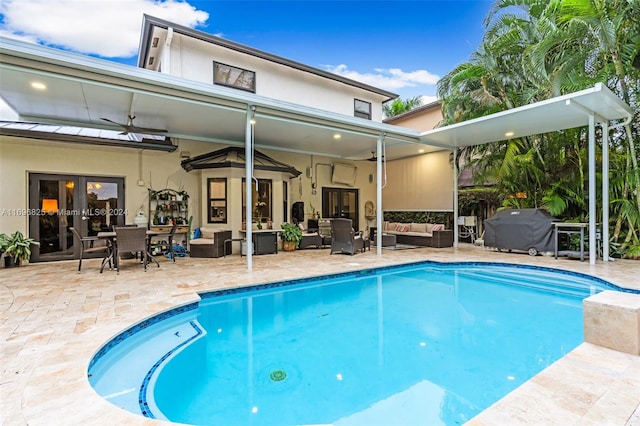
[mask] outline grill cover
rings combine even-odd
[[[534,248],[537,252],[554,251],[553,228],[553,222],[560,221],[550,215],[546,210],[538,209],[506,209],[500,211],[493,217],[484,221],[484,242],[485,246],[501,249],[529,251]]]

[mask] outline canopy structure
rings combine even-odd
[[[589,242],[596,242],[596,142],[595,125],[599,124],[603,130],[602,177],[602,222],[609,223],[609,164],[608,160],[609,130],[629,123],[633,115],[631,108],[602,83],[597,83],[594,87],[580,91],[550,99],[422,133],[420,137],[422,143],[454,149],[460,147],[476,145],[579,127],[588,126],[589,136],[588,180],[589,184]],[[607,225],[602,227],[603,261],[609,261],[609,233]],[[596,244],[589,243],[589,263],[596,264]],[[457,174],[454,172],[454,217],[457,217]],[[457,245],[458,234],[455,228],[455,241]]]
[[[485,143],[588,125],[590,134],[589,165],[589,193],[595,195],[595,124],[609,130],[613,120],[631,120],[632,110],[602,84],[586,90],[422,133],[409,129],[266,98],[250,93],[179,78],[156,72],[0,37],[0,95],[20,116],[20,120],[115,130],[120,129],[101,119],[105,117],[120,123],[125,122],[130,115],[136,115],[136,126],[164,129],[166,137],[216,142],[245,147],[248,182],[254,146],[269,149],[356,160],[369,158],[372,151],[376,151],[378,176],[382,175],[382,158],[390,160],[417,155],[420,148],[426,152]],[[382,227],[382,194],[381,179],[377,179],[377,227]],[[590,240],[595,241],[595,196],[590,196]],[[454,173],[454,216],[457,216],[457,178]],[[36,90],[30,84],[35,81],[47,87],[46,91]],[[595,263],[595,244],[590,246],[590,261]],[[603,238],[605,243],[605,261],[608,256],[608,238]],[[608,170],[608,159],[603,158],[603,170]],[[343,136],[339,140],[332,137],[337,131]],[[602,192],[608,195],[608,180]],[[249,254],[247,261],[250,269],[252,260]],[[378,255],[382,245],[378,240]]]

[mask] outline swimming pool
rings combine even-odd
[[[582,299],[604,289],[619,289],[601,280],[579,274],[541,268],[479,263],[442,264],[425,262],[417,264],[205,293],[200,303],[178,308],[130,328],[100,349],[89,365],[90,382],[98,393],[119,407],[151,417],[193,424],[255,425],[312,424],[459,424],[468,420],[582,342]]]

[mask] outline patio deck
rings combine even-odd
[[[640,288],[640,262],[625,260],[595,264],[570,259],[505,253],[463,244],[458,248],[435,249],[427,248],[394,251],[385,250],[380,258],[373,251],[353,256],[330,255],[328,250],[305,250],[253,257],[253,271],[246,271],[246,258],[237,255],[211,259],[180,258],[174,263],[162,258],[160,269],[152,265],[145,274],[139,264],[125,262],[119,276],[110,271],[98,274],[100,259],[83,261],[83,273],[77,274],[77,261],[56,262],[9,269],[0,269],[0,334],[2,374],[0,385],[0,422],[4,425],[101,425],[110,424],[145,425],[166,423],[137,416],[117,408],[99,397],[89,385],[86,375],[89,359],[105,341],[129,326],[170,307],[197,300],[197,292],[279,280],[424,260],[443,261],[480,261],[518,263],[552,267],[590,274],[624,287]],[[522,424],[577,424],[640,425],[640,357],[584,343],[468,423],[473,425]]]

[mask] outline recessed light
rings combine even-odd
[[[46,90],[47,88],[47,87],[44,83],[35,81],[31,83],[31,87],[34,89],[39,90]]]
[[[419,151],[419,153],[423,153],[426,151],[423,149],[419,149],[418,153]]]
[[[514,133],[513,131],[509,131],[505,133],[505,136],[507,137],[511,137],[515,134]]]
[[[341,138],[341,134],[337,133],[333,135],[333,138],[337,140]]]

